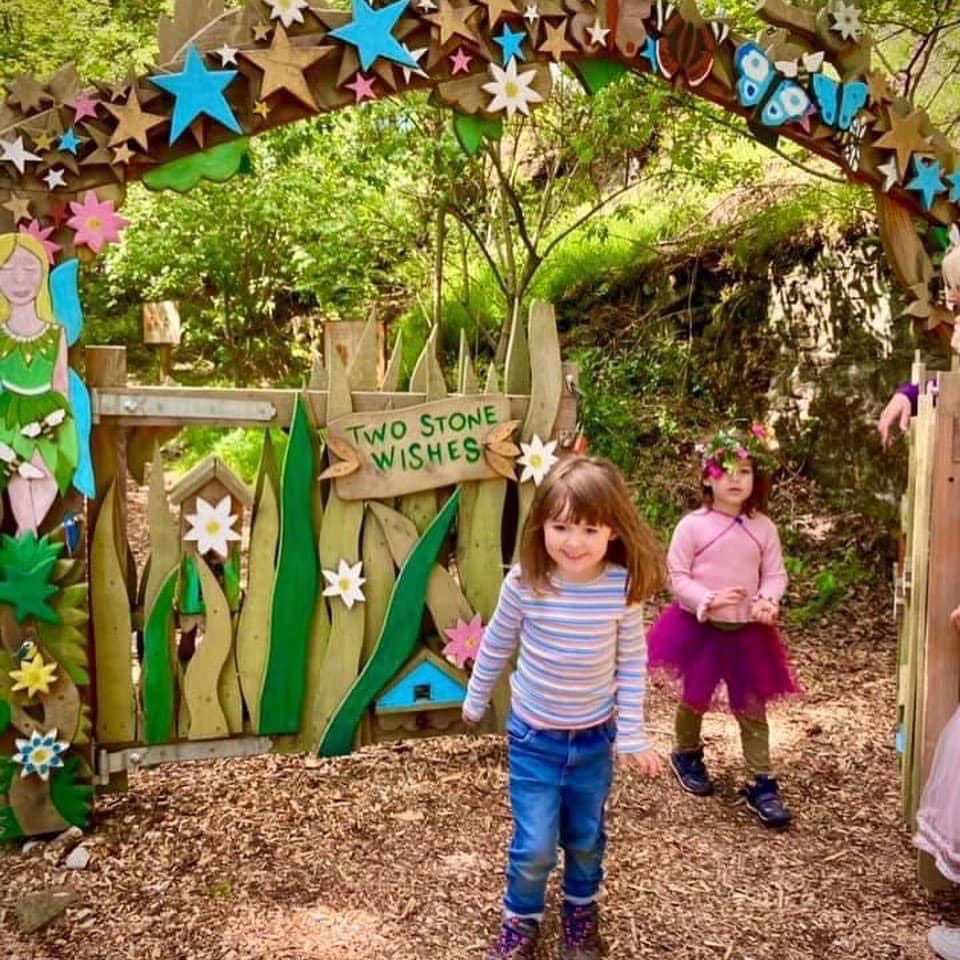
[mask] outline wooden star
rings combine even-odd
[[[54,97],[46,91],[43,85],[39,83],[31,73],[23,73],[16,79],[5,84],[10,93],[7,99],[9,104],[19,106],[22,113],[27,114],[40,109],[46,103],[54,103]]]
[[[263,72],[260,96],[262,101],[278,90],[285,90],[302,103],[316,111],[320,109],[308,86],[304,71],[333,50],[333,47],[314,48],[294,47],[291,43],[284,27],[278,23],[269,50],[244,50],[239,54]]]
[[[566,40],[566,20],[557,25],[545,24],[547,39],[536,50],[541,51],[549,51],[555,61],[560,61],[564,53],[577,51],[575,47]]]
[[[253,26],[253,34],[256,42],[262,42],[269,38],[272,27],[270,24],[260,23]]]
[[[56,138],[47,131],[44,131],[32,137],[36,149],[40,151],[47,151],[52,148]]]
[[[113,149],[113,157],[112,164],[128,165],[135,155],[126,143],[125,143]]]
[[[457,8],[448,0],[440,0],[440,8],[438,13],[430,15],[426,19],[440,27],[440,46],[444,45],[454,36],[460,36],[470,40],[477,40],[476,36],[466,22],[476,11],[478,7],[469,1]]]
[[[12,195],[2,206],[11,212],[13,216],[13,221],[15,225],[22,220],[31,220],[30,207],[30,201],[25,198]]]
[[[79,162],[81,166],[85,166],[101,164],[105,165],[114,163],[113,152],[108,146],[109,134],[93,124],[84,124],[84,129],[95,143],[96,148]]]
[[[116,102],[128,97],[129,92],[136,89],[137,81],[137,75],[135,71],[131,69],[127,74],[126,78],[114,84],[109,85],[109,97],[112,102]]]
[[[928,154],[932,151],[926,139],[919,131],[924,119],[923,114],[914,110],[905,117],[901,117],[893,108],[888,108],[887,112],[890,123],[890,129],[874,143],[874,148],[895,151],[901,178],[905,177],[909,166],[911,155],[915,152]]]
[[[514,4],[511,0],[481,0],[481,2],[487,9],[488,24],[491,28],[496,25],[505,12],[516,14],[519,12]]]
[[[108,142],[109,147],[131,138],[145,151],[149,152],[148,134],[151,129],[167,121],[168,117],[143,111],[135,88],[131,90],[126,104],[119,106],[111,104],[104,104],[105,108],[118,120],[117,126]]]
[[[253,108],[253,112],[260,116],[261,118],[266,119],[271,111],[270,105],[263,100],[258,100]]]
[[[894,92],[891,87],[890,82],[890,78],[879,70],[872,70],[867,75],[867,80],[869,92],[869,99],[872,104],[881,104],[884,102],[891,102],[894,97]]]

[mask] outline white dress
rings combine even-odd
[[[938,741],[930,774],[923,792],[917,816],[917,830],[914,840],[915,845],[932,856],[941,875],[955,883],[960,883],[960,706],[942,732]]]

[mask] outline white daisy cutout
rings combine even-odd
[[[310,9],[307,0],[266,0],[267,4],[271,9],[270,19],[279,19],[287,30],[295,22],[304,23],[303,9]]]
[[[365,597],[361,589],[362,584],[365,583],[365,578],[361,576],[362,560],[351,566],[341,557],[337,571],[323,569],[322,573],[328,584],[323,592],[323,596],[339,596],[347,607],[350,610],[355,602],[365,602]]]
[[[553,454],[558,441],[552,440],[544,444],[538,435],[534,435],[530,443],[519,443],[523,454],[517,458],[517,462],[523,466],[520,484],[532,478],[536,486],[540,485],[546,475],[559,458]]]
[[[531,88],[530,84],[536,76],[537,71],[533,69],[517,74],[517,58],[511,58],[505,69],[494,63],[489,64],[489,68],[494,80],[482,85],[483,90],[493,95],[493,98],[486,108],[490,112],[497,112],[505,110],[511,119],[518,110],[525,115],[529,115],[529,104],[542,102],[543,98],[537,91]]]
[[[240,541],[241,535],[232,528],[237,519],[237,514],[231,514],[232,501],[229,494],[221,499],[215,507],[198,495],[195,502],[196,513],[186,515],[190,528],[184,536],[184,541],[196,541],[198,553],[202,556],[212,550],[225,559],[229,552],[228,541]]]
[[[841,0],[837,0],[831,12],[833,20],[832,30],[840,34],[842,39],[855,41],[859,39],[861,31],[860,12],[854,3],[846,3]]]

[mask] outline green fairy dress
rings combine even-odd
[[[13,336],[5,324],[0,327],[0,490],[4,487],[21,463],[30,462],[37,451],[57,483],[61,494],[67,489],[77,465],[79,453],[77,436],[67,397],[53,389],[53,379],[61,341],[61,328],[56,324],[48,324],[36,337],[27,338]]]

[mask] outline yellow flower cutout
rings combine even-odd
[[[49,694],[50,686],[56,679],[57,663],[46,664],[38,651],[31,660],[23,660],[18,670],[10,671],[9,675],[15,682],[12,691],[26,690],[29,698],[34,697],[37,693]]]

